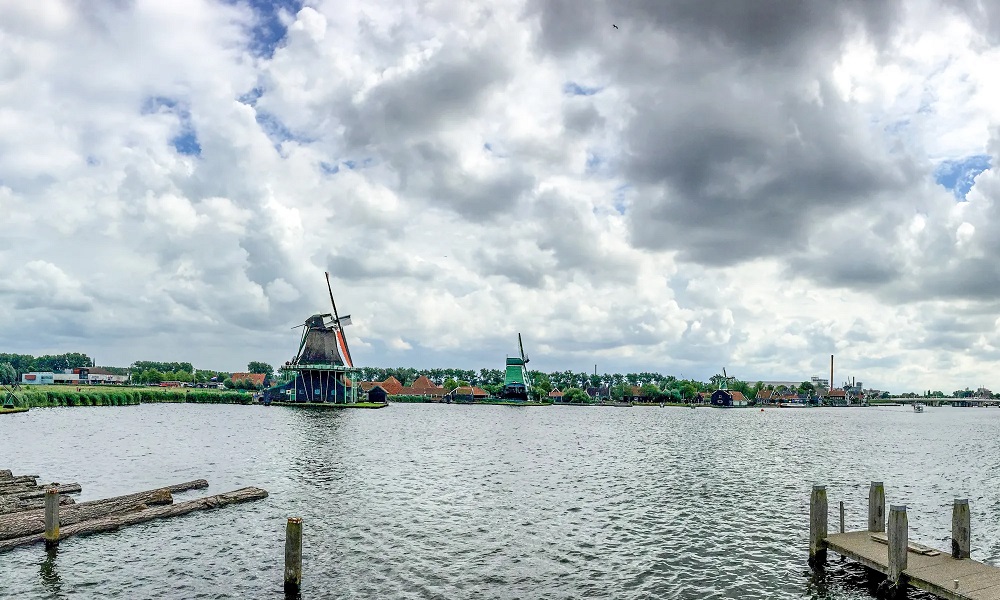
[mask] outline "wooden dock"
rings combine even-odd
[[[885,520],[884,488],[881,482],[872,482],[869,497],[868,530],[844,532],[844,504],[840,502],[840,533],[827,534],[828,509],[825,486],[814,486],[810,506],[810,563],[823,562],[828,549],[868,568],[887,575],[887,582],[879,589],[889,595],[904,592],[908,584],[948,600],[1000,600],[1000,568],[970,559],[970,513],[967,499],[956,499],[953,508],[951,551],[944,551],[908,541],[908,525],[905,506],[890,506],[887,528]]]
[[[908,584],[949,600],[1000,600],[1000,569],[971,559],[955,559],[947,552],[936,551],[938,555],[928,555],[909,549],[906,567],[902,572]],[[868,531],[854,531],[830,535],[826,539],[827,548],[866,567],[885,574],[889,573],[888,544],[872,540],[872,533]]]

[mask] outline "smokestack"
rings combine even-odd
[[[835,355],[831,354],[830,367],[830,376],[829,389],[832,391],[834,388],[834,356]]]

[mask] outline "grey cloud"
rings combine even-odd
[[[808,254],[800,254],[789,258],[785,273],[785,277],[806,276],[814,282],[825,287],[842,287],[873,290],[894,285],[905,277],[905,269],[888,250],[863,232],[856,236],[843,232],[832,233],[828,236],[813,240],[815,252]]]
[[[738,3],[704,2],[700,0],[676,0],[669,2],[654,0],[624,0],[613,2],[562,0],[530,0],[526,7],[526,16],[537,19],[541,28],[539,43],[543,51],[561,56],[591,45],[597,33],[606,44],[616,36],[632,36],[650,27],[677,37],[685,44],[709,45],[721,50],[726,49],[734,55],[778,62],[796,62],[810,59],[817,50],[839,45],[845,32],[852,26],[860,25],[877,40],[884,40],[891,30],[903,5],[900,1],[873,3],[862,0],[847,0],[824,2],[802,2],[795,0],[768,0]],[[619,24],[620,29],[612,30],[611,23]]]
[[[501,276],[521,286],[531,289],[537,289],[545,287],[548,279],[547,269],[515,249],[510,247],[485,246],[476,249],[473,254],[473,258],[477,265],[478,272],[484,276]]]
[[[522,167],[513,162],[503,161],[496,172],[486,176],[481,176],[465,171],[459,166],[460,158],[455,150],[445,145],[428,142],[420,142],[410,146],[390,151],[385,154],[398,171],[401,192],[424,200],[435,205],[448,207],[464,217],[474,220],[514,215],[518,209],[517,203],[523,194],[535,186],[535,178]]]
[[[604,126],[605,122],[605,118],[601,115],[589,100],[575,98],[564,103],[563,118],[563,126],[566,131],[571,134],[586,134],[591,132]]]
[[[456,46],[447,46],[441,50],[423,67],[400,77],[389,79],[371,90],[361,105],[351,108],[345,116],[346,136],[352,147],[365,147],[371,144],[397,144],[418,137],[431,135],[444,123],[453,124],[474,115],[487,92],[506,81],[511,75],[510,66],[495,48],[460,48]]]
[[[384,280],[404,278],[414,278],[431,281],[435,275],[433,267],[426,263],[416,263],[402,256],[394,254],[381,252],[377,247],[359,248],[350,253],[329,254],[325,262],[329,272],[340,279],[357,281],[362,280]]]
[[[595,283],[611,281],[617,284],[634,283],[637,276],[637,267],[625,258],[608,253],[594,238],[597,233],[589,202],[577,202],[554,192],[544,192],[534,199],[531,206],[531,213],[540,225],[536,230],[535,239],[540,249],[552,252],[560,271],[586,273]]]
[[[947,0],[945,3],[965,15],[973,26],[984,33],[991,44],[995,45],[1000,44],[1000,4],[987,0]]]
[[[890,190],[902,191],[917,174],[905,156],[890,157],[865,146],[866,135],[839,99],[825,85],[822,91],[823,107],[795,98],[788,90],[751,83],[735,95],[728,74],[709,76],[713,83],[675,90],[664,102],[640,105],[628,132],[629,154],[625,172],[643,186],[631,213],[633,242],[642,247],[679,249],[683,259],[710,264],[730,264],[762,256],[782,255],[806,246],[809,234],[824,235],[820,220]]]
[[[586,9],[569,0],[542,0],[529,3],[526,13],[539,24],[538,49],[559,56],[579,50],[591,50],[616,83],[626,88],[633,115],[624,131],[622,173],[639,191],[629,215],[632,243],[641,248],[679,250],[683,259],[704,264],[728,265],[763,256],[778,256],[807,248],[817,220],[846,207],[862,204],[883,192],[904,190],[919,174],[906,155],[891,155],[868,140],[866,124],[819,73],[830,71],[846,40],[860,27],[879,44],[896,29],[901,2],[875,4],[856,0],[836,2],[803,2],[780,0],[732,4],[690,1],[629,0],[613,3],[591,2]],[[612,21],[624,29],[611,30]]]

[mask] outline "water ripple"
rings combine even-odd
[[[500,599],[571,598],[694,599],[766,598],[867,599],[878,582],[857,565],[832,559],[821,574],[806,567],[809,487],[814,483],[826,483],[832,509],[845,500],[847,528],[864,528],[869,480],[884,480],[889,502],[908,504],[911,540],[946,548],[950,542],[950,506],[954,497],[969,497],[973,511],[973,557],[1000,562],[1000,523],[986,516],[1000,508],[1000,481],[988,458],[1000,451],[1000,410],[931,408],[919,416],[904,408],[770,411],[691,409],[394,405],[379,411],[314,411],[250,406],[146,405],[133,407],[40,409],[0,420],[0,438],[9,450],[1,467],[83,485],[82,501],[204,477],[211,482],[210,494],[255,484],[270,490],[268,500],[131,527],[118,532],[65,540],[55,553],[34,546],[3,555],[0,596],[18,598],[281,598],[284,518],[299,515],[305,520],[303,598]]]

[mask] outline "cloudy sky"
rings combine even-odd
[[[330,271],[339,310],[353,316],[348,339],[358,365],[499,368],[522,332],[533,367],[542,370],[654,371],[705,379],[723,369],[742,379],[797,379],[829,373],[829,355],[837,355],[837,384],[851,376],[884,390],[1000,386],[1000,175],[1000,28],[1000,9],[975,0],[885,2],[773,0],[737,3],[690,0],[498,0],[488,3],[435,0],[45,1],[0,1],[0,351],[37,354],[82,350],[102,364],[126,365],[136,360],[188,360],[203,368],[239,370],[251,359],[279,363],[293,356],[299,335],[290,328],[329,306],[323,272]]]

